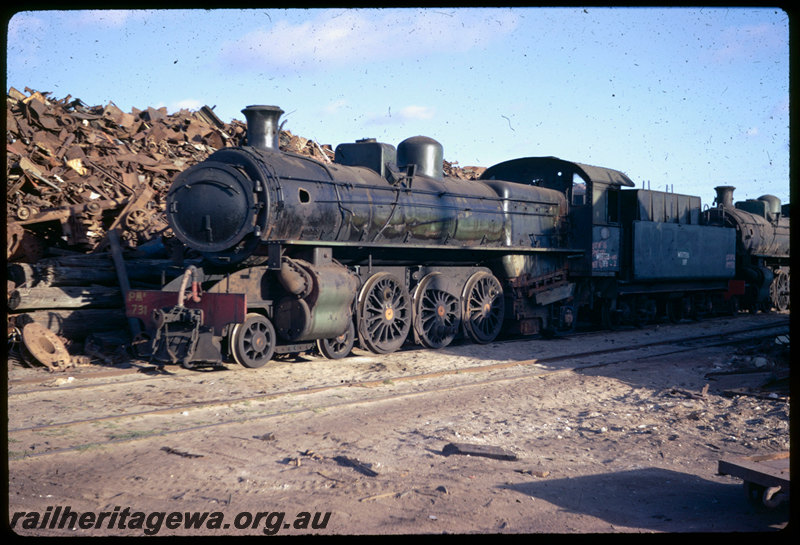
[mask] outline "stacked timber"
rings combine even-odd
[[[58,335],[75,342],[83,342],[91,333],[117,331],[127,335],[129,326],[124,313],[124,301],[117,270],[109,253],[46,258],[34,263],[10,263],[7,268],[9,281],[7,300],[10,326],[20,328],[31,322],[40,323]],[[125,259],[125,271],[132,287],[151,289],[158,289],[163,283],[180,275],[184,269],[172,260],[166,259]]]

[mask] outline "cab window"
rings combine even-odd
[[[571,204],[575,206],[580,206],[586,204],[587,200],[586,195],[587,185],[584,179],[576,173],[573,174],[571,197]]]

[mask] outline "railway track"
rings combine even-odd
[[[67,390],[99,387],[148,380],[159,380],[178,377],[198,377],[198,370],[188,370],[176,365],[163,367],[144,362],[137,362],[128,367],[120,368],[103,368],[96,370],[81,368],[66,369],[64,373],[69,378],[63,379],[62,375],[37,373],[33,376],[8,379],[8,396],[22,395],[38,392],[53,392],[53,384],[58,383],[58,390]],[[500,346],[511,343],[530,342],[530,337],[503,339],[493,342],[491,346]],[[566,339],[576,339],[609,332],[591,330],[570,334]],[[228,364],[219,368],[205,371],[223,372],[227,371],[254,372],[242,370],[238,364]],[[271,362],[265,369],[271,370],[286,365],[292,365],[288,360]],[[788,325],[789,321],[788,315],[773,316],[777,321]],[[402,351],[423,351],[428,349],[418,346],[410,346]],[[639,329],[658,330],[661,326],[656,323]],[[470,341],[456,341],[451,346],[457,348]],[[772,327],[771,322],[764,325],[756,325],[755,330]],[[682,324],[676,327],[689,328],[691,324]],[[25,388],[36,384],[38,387]],[[109,379],[104,382],[96,379]]]
[[[659,339],[647,342],[625,343],[625,335],[596,334],[598,341],[594,350],[586,351],[570,350],[569,338],[556,341],[532,341],[509,344],[517,354],[536,346],[543,354],[537,358],[510,357],[502,361],[460,356],[458,346],[449,351],[439,364],[415,368],[409,360],[423,358],[427,351],[408,351],[386,356],[358,356],[334,361],[317,358],[298,364],[306,371],[304,379],[290,379],[298,365],[287,362],[259,370],[203,373],[180,370],[174,374],[153,376],[139,375],[137,380],[9,391],[9,459],[59,454],[93,448],[111,447],[115,444],[309,411],[318,411],[362,403],[373,403],[449,389],[478,386],[486,383],[567,372],[589,367],[607,366],[630,360],[643,360],[716,346],[740,343],[787,333],[789,329],[788,316],[777,316],[772,319],[747,324],[725,323],[725,327],[711,327],[709,333],[687,336],[687,324],[651,330]],[[486,355],[493,350],[485,346]],[[318,376],[329,377],[319,382]]]

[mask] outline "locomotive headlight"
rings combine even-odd
[[[600,230],[600,236],[601,240],[605,240],[609,238],[610,234],[610,231],[608,227],[603,226]]]

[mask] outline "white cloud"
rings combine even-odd
[[[405,120],[424,120],[433,118],[435,114],[435,109],[427,106],[410,105],[401,109],[399,113],[400,117]]]
[[[295,24],[282,20],[267,28],[256,29],[223,46],[221,55],[223,61],[237,69],[290,68],[298,71],[380,60],[396,61],[405,57],[442,53],[464,52],[481,47],[513,31],[517,25],[517,16],[509,10],[484,10],[459,8],[447,11],[432,9],[368,9],[324,10],[313,20]]]
[[[432,119],[435,117],[436,112],[435,108],[429,106],[413,105],[410,105],[400,108],[399,112],[389,108],[386,113],[376,114],[366,117],[366,125],[376,125],[380,126],[391,125],[399,125],[407,122],[422,121]]]
[[[78,23],[86,25],[99,26],[107,28],[118,28],[124,26],[132,17],[140,17],[149,13],[144,10],[86,10],[76,12],[78,15]]]
[[[168,111],[173,112],[181,110],[181,109],[196,110],[200,109],[201,107],[205,105],[202,101],[195,99],[190,99],[188,98],[175,102],[168,106]]]
[[[346,100],[342,99],[334,101],[329,103],[323,108],[323,112],[330,115],[338,113],[340,110],[348,105]]]

